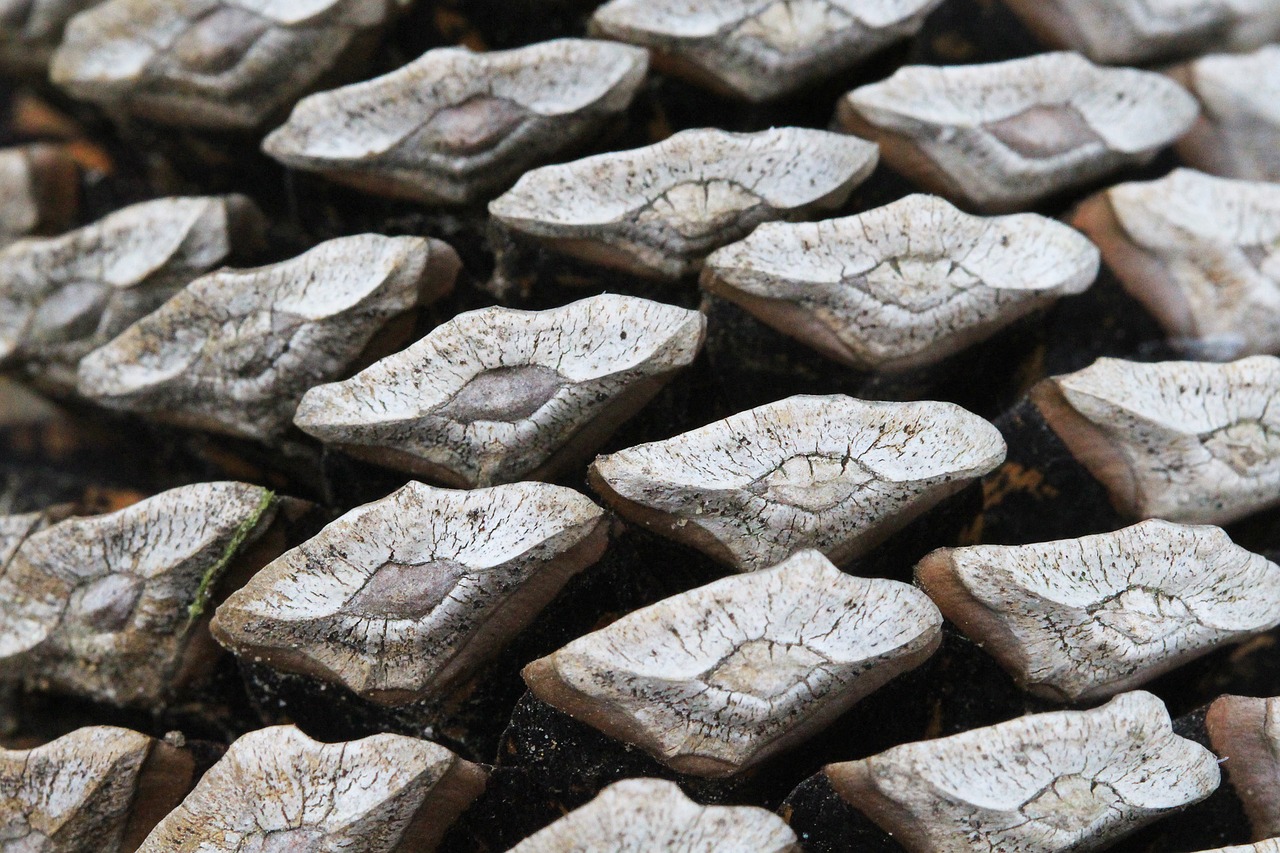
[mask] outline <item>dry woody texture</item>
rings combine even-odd
[[[305,391],[346,374],[379,332],[394,319],[451,291],[460,263],[452,249],[436,239],[366,234],[330,240],[291,260],[252,270],[221,270],[196,280],[167,302],[81,361],[77,379],[79,393],[103,406],[148,414],[170,422],[266,441],[276,439],[289,425]]]
[[[94,223],[58,237],[22,240],[0,250],[0,365],[18,365],[44,385],[62,391],[73,391],[79,359],[112,340],[130,325],[155,310],[193,280],[262,244],[264,220],[252,201],[241,195],[207,197],[165,198],[125,207]]]
[[[601,6],[591,18],[591,32],[653,49],[659,68],[705,84],[718,91],[755,102],[779,98],[849,68],[884,47],[915,34],[942,0],[892,0],[870,4],[847,0],[709,0],[693,4],[679,0],[614,0]]]
[[[1280,503],[1276,485],[1280,471],[1280,375],[1280,358],[1256,356],[1225,364],[1190,362],[1141,363],[1103,357],[1085,370],[1041,381],[1031,392],[1037,406],[1072,454],[1108,491],[1115,508],[1131,518],[1159,518],[1190,523],[1225,524]]]
[[[1270,0],[1005,0],[1006,4],[1049,44],[1081,51],[1099,63],[1142,64],[1169,57],[1213,49],[1236,51],[1250,49],[1280,38],[1280,9]]]
[[[1022,687],[1054,700],[1074,702],[1100,699],[1140,685],[1173,668],[1228,643],[1241,641],[1280,624],[1280,566],[1235,545],[1221,529],[1151,520],[1111,533],[1025,546],[975,546],[935,551],[917,566],[915,577],[945,615],[1007,669]]]
[[[1225,360],[1253,354],[1280,352],[1280,185],[1215,177],[1187,169],[1177,169],[1159,180],[1118,185],[1083,202],[1073,219],[1101,248],[1105,259],[1125,287],[1160,323],[1173,344],[1196,359]]]
[[[433,742],[391,734],[380,734],[351,742],[323,744],[311,739],[292,726],[278,726],[247,733],[232,744],[223,758],[203,775],[193,792],[150,833],[138,853],[205,853],[212,850],[270,853],[311,850],[358,850],[362,853],[419,853],[432,850],[453,821],[484,788],[486,772]]]
[[[275,515],[276,503],[270,491],[241,483],[223,482],[179,487],[107,515],[69,518],[42,529],[39,516],[10,517],[7,536],[0,540],[0,668],[8,679],[19,679],[34,687],[89,697],[112,704],[161,705],[183,671],[187,651],[200,652],[192,641],[210,592],[238,554],[264,532]]]
[[[897,371],[936,363],[1064,295],[1080,293],[1091,285],[1099,268],[1098,250],[1074,229],[1033,213],[986,219],[970,215],[934,196],[914,195],[859,215],[813,223],[766,223],[748,237],[710,255],[702,275],[703,288],[743,307],[757,318],[842,363],[864,370]]]
[[[195,762],[182,749],[127,729],[107,726],[81,728],[46,744],[29,750],[0,750],[0,846],[10,853],[132,853],[162,816],[177,805],[194,783]]]
[[[764,809],[746,806],[702,806],[689,799],[676,784],[663,780],[638,778],[620,781],[603,789],[593,800],[516,845],[509,853],[564,853],[572,851],[710,851],[721,853],[801,853],[796,835],[781,818]]]
[[[74,97],[165,123],[209,128],[252,129],[284,109],[357,50],[362,37],[389,21],[394,7],[392,0],[107,0],[72,18],[50,66],[50,78]]]
[[[762,222],[810,218],[841,207],[856,186],[869,176],[878,160],[875,146],[863,140],[817,130],[788,127],[750,133],[730,133],[714,129],[687,130],[641,149],[597,155],[562,165],[541,167],[525,174],[514,187],[488,206],[493,219],[510,230],[542,241],[563,252],[640,275],[672,279],[697,272],[708,252],[741,238]]]
[[[649,58],[643,50],[607,42],[563,38],[513,50],[477,53],[461,48],[432,49],[416,61],[376,79],[307,97],[296,106],[288,122],[268,136],[263,145],[264,152],[291,167],[314,171],[359,188],[432,203],[466,203],[488,198],[510,186],[522,173],[588,141],[603,125],[626,109],[644,80]]]
[[[719,778],[737,773],[819,731],[864,696],[928,658],[940,643],[941,616],[927,597],[913,587],[892,580],[859,578],[842,573],[817,552],[808,550],[771,569],[726,578],[631,613],[524,668],[525,681],[541,699],[619,739],[638,745],[678,772]]]
[[[1125,166],[1145,163],[1189,129],[1197,114],[1197,103],[1186,91],[1163,75],[1131,69],[1098,67],[1073,53],[1049,53],[999,63],[948,67],[907,66],[885,80],[854,89],[838,105],[837,122],[847,130],[878,142],[886,162],[925,188],[980,212],[1012,212],[1101,179]]]
[[[666,440],[641,445],[598,458],[588,471],[591,486],[624,517],[698,549],[742,572],[767,567],[802,549],[815,548],[840,565],[860,555],[971,480],[995,468],[1004,459],[1005,445],[994,426],[954,404],[937,402],[873,402],[835,396],[796,396],[750,410]]]
[[[245,658],[336,682],[373,701],[394,704],[441,693],[494,656],[548,604],[571,577],[600,558],[608,541],[608,516],[592,502],[568,488],[539,483],[519,483],[466,492],[434,488],[411,482],[384,499],[352,510],[310,540],[273,561],[218,608],[211,630],[218,641]]]
[[[605,294],[540,312],[493,307],[457,315],[405,350],[381,360],[347,381],[314,388],[303,399],[294,422],[304,431],[356,455],[453,486],[472,487],[519,480],[550,478],[590,458],[609,435],[696,357],[705,335],[705,319],[697,312],[634,297]]]
[[[1066,711],[1034,715],[940,739],[898,746],[866,759],[827,766],[826,774],[843,797],[878,823],[911,853],[1049,853],[1102,848],[1160,816],[1210,796],[1220,782],[1216,757],[1206,749],[1173,733],[1166,707],[1153,695],[1140,691],[1120,695],[1102,707],[1088,711]]]
[[[1280,45],[1269,45],[1249,54],[1219,54],[1202,57],[1172,71],[1172,75],[1195,95],[1201,104],[1201,115],[1192,129],[1177,145],[1178,153],[1191,165],[1219,175],[1259,181],[1280,181],[1280,88]]]

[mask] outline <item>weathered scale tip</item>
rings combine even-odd
[[[218,129],[253,130],[307,92],[324,75],[354,63],[369,37],[392,18],[394,5],[390,0],[105,0],[72,17],[50,65],[50,78],[73,96],[164,123]]]
[[[276,440],[289,427],[300,400],[309,389],[344,376],[381,333],[402,339],[408,332],[391,322],[449,293],[461,264],[452,248],[435,239],[364,234],[330,240],[293,259],[255,269],[218,271],[196,279],[157,309],[81,360],[76,383],[80,394],[104,406],[146,414],[170,422],[268,442]]]
[[[724,853],[798,853],[801,849],[795,834],[780,817],[762,808],[747,806],[703,806],[689,799],[675,783],[659,779],[636,778],[622,780],[606,787],[589,802],[514,846],[509,853],[562,853],[570,851],[717,851]]]
[[[610,119],[625,111],[645,78],[649,56],[643,50],[615,43],[577,39],[560,39],[511,50],[477,53],[461,48],[439,48],[382,77],[310,96],[298,104],[287,122],[264,139],[263,151],[288,166],[322,173],[334,179],[368,191],[404,197],[428,203],[468,203],[486,199],[509,187],[525,171],[573,150],[594,136]]]
[[[1042,380],[1030,393],[1040,413],[1076,459],[1107,489],[1115,509],[1131,519],[1159,518],[1188,523],[1224,524],[1280,504],[1276,483],[1280,473],[1280,385],[1280,358],[1256,356],[1224,364],[1189,362],[1140,363],[1104,357],[1081,371]]]
[[[698,272],[707,253],[743,237],[764,221],[806,219],[839,208],[876,166],[876,147],[863,140],[818,130],[787,127],[752,133],[730,133],[715,129],[686,130],[645,148],[596,155],[562,165],[546,166],[526,173],[513,188],[489,204],[491,217],[510,231],[542,241],[550,247],[587,260],[643,276],[671,279]]]
[[[871,5],[851,0],[709,0],[695,4],[674,0],[612,0],[597,9],[590,20],[591,33],[647,47],[655,52],[655,62],[661,70],[689,78],[722,93],[752,101],[776,100],[846,70],[890,44],[915,35],[941,0],[890,0]]]
[[[1058,701],[1079,702],[1101,699],[1141,685],[1174,668],[1229,643],[1239,642],[1280,625],[1280,566],[1236,546],[1220,528],[1150,520],[1119,531],[1075,539],[1016,546],[981,545],[935,551],[916,566],[916,580],[950,620],[1009,671],[1022,688]]]
[[[161,821],[140,847],[138,853],[202,853],[213,849],[260,853],[357,849],[364,853],[429,853],[460,814],[485,789],[487,771],[430,741],[390,734],[379,734],[350,742],[318,743],[292,726],[276,726],[252,732],[237,739],[176,809]]]
[[[132,324],[159,307],[187,284],[230,260],[248,257],[263,246],[265,222],[254,202],[242,195],[220,196],[164,198],[124,207],[89,225],[58,237],[21,240],[0,250],[0,364],[18,367],[44,388],[61,394],[74,391],[77,363],[89,352],[108,343]]]
[[[887,163],[924,187],[981,212],[1010,212],[1024,209],[1056,195],[1097,181],[1125,166],[1143,164],[1189,129],[1199,111],[1194,98],[1166,76],[1134,69],[1097,67],[1077,54],[1061,52],[989,64],[937,67],[907,65],[886,80],[857,88],[840,100],[835,121],[846,130],[878,142]]]
[[[1216,177],[1188,169],[1176,169],[1159,180],[1121,184],[1085,200],[1074,213],[1072,222],[1092,238],[1127,292],[1160,322],[1172,345],[1199,360],[1227,360],[1253,354],[1280,353],[1280,185]]]
[[[709,255],[701,277],[704,290],[736,303],[762,321],[837,360],[857,369],[893,372],[931,365],[995,333],[1001,328],[1063,296],[1082,292],[1093,282],[1099,268],[1099,252],[1086,238],[1067,226],[1034,214],[987,218],[971,216],[934,196],[913,195],[859,215],[813,223],[765,223],[745,239]]]
[[[648,402],[674,375],[693,361],[702,345],[706,321],[700,313],[634,297],[604,294],[545,311],[525,311],[494,307],[459,314],[407,349],[387,357],[348,380],[314,388],[302,400],[294,421],[303,431],[358,456],[453,486],[472,487],[519,480],[552,478],[587,461],[614,430]]]
[[[911,853],[1033,853],[1100,849],[1163,815],[1208,797],[1219,785],[1220,775],[1215,755],[1194,742],[1175,735],[1166,708],[1156,696],[1141,691],[1122,694],[1098,709],[1037,714],[939,739],[901,745],[865,759],[828,765],[824,772],[842,797],[881,826]]]
[[[866,579],[844,574],[817,552],[804,551],[771,569],[726,578],[635,611],[525,667],[524,679],[538,698],[620,740],[635,744],[678,772],[720,778],[738,773],[815,734],[861,699],[896,676],[921,664],[940,644],[941,615],[925,595],[909,585],[885,579]]]
[[[551,601],[569,579],[600,558],[608,543],[608,516],[587,498],[567,488],[541,483],[519,483],[469,491],[451,491],[412,482],[385,498],[352,510],[305,543],[274,560],[219,607],[211,626],[214,638],[241,657],[338,683],[371,701],[393,705],[442,694],[489,661]]]
[[[743,412],[666,440],[644,444],[597,458],[587,476],[593,488],[625,518],[698,549],[742,572],[773,565],[799,550],[813,547],[840,565],[860,555],[1004,460],[1005,444],[993,425],[956,405],[939,402],[871,402],[837,395],[792,397]]]

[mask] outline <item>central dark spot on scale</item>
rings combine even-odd
[[[344,609],[349,613],[362,617],[392,619],[418,619],[433,611],[455,588],[468,569],[464,564],[448,559],[441,559],[414,565],[390,562],[377,570]]]
[[[213,74],[224,73],[237,65],[254,44],[270,27],[267,20],[244,9],[222,6],[209,13],[193,25],[173,43],[172,52],[183,64],[196,73]]]
[[[984,125],[989,132],[1011,149],[1024,157],[1034,159],[1048,159],[1101,140],[1078,110],[1070,106],[1057,105],[1053,106],[1035,106],[1008,118]]]
[[[504,98],[479,96],[439,111],[426,122],[419,133],[423,139],[435,145],[460,154],[472,154],[492,148],[505,138],[529,116],[528,110],[515,102]]]
[[[492,369],[476,376],[438,411],[461,423],[470,423],[478,421],[515,422],[529,418],[558,393],[567,381],[558,371],[537,364]]]

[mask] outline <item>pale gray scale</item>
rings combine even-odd
[[[267,20],[242,8],[229,6],[219,6],[192,24],[172,45],[171,52],[184,66],[195,72],[213,75],[223,73],[235,67],[270,27]]]

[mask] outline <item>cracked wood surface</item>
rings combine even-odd
[[[857,88],[840,100],[836,120],[844,129],[878,142],[887,163],[924,187],[981,212],[1012,212],[1101,179],[1123,167],[1145,163],[1190,128],[1199,111],[1195,99],[1164,75],[1132,69],[1099,67],[1075,53],[1059,52],[989,64],[957,66],[906,66],[886,80]]]
[[[694,4],[679,0],[613,0],[598,8],[590,20],[591,33],[654,49],[659,67],[730,95],[756,101],[776,99],[844,71],[891,44],[914,35],[942,0],[888,0],[871,4],[848,0],[707,0]]]
[[[1152,61],[1214,49],[1237,51],[1252,49],[1280,37],[1280,9],[1270,0],[1005,0],[1006,4],[1046,43],[1083,52],[1098,63],[1146,64]]]
[[[560,39],[511,50],[476,53],[464,48],[439,48],[384,76],[303,99],[286,122],[263,141],[263,151],[290,167],[315,171],[365,190],[400,196],[428,203],[467,203],[489,198],[507,188],[524,172],[588,141],[612,118],[625,111],[646,77],[648,54],[643,50],[615,43],[577,39]]]
[[[221,482],[178,487],[107,515],[69,518],[39,530],[37,514],[10,518],[9,558],[0,564],[0,666],[7,680],[21,680],[30,688],[77,694],[115,705],[159,705],[167,697],[184,664],[204,598],[240,551],[265,531],[275,515],[276,503],[270,491],[243,483]]]
[[[750,133],[730,133],[716,129],[685,130],[649,147],[592,156],[566,164],[542,167],[524,174],[512,189],[489,204],[491,217],[511,231],[540,240],[561,251],[644,276],[674,279],[697,271],[709,252],[743,237],[764,221],[805,219],[841,207],[856,186],[872,173],[878,158],[875,146],[861,139],[819,130],[785,127]]]
[[[19,366],[44,385],[62,393],[75,389],[75,370],[81,357],[111,341],[130,325],[153,311],[193,280],[236,256],[255,250],[263,242],[265,222],[253,201],[243,195],[165,198],[125,207],[94,223],[58,237],[21,240],[0,250],[0,365]]]
[[[1055,700],[1072,702],[1097,700],[1137,686],[1227,643],[1239,642],[1280,624],[1280,566],[1235,545],[1220,528],[1151,520],[1111,533],[1023,546],[984,545],[934,551],[916,567],[916,579],[950,620],[1001,663],[1023,688]]]
[[[772,568],[748,574],[732,576],[642,608],[526,666],[524,681],[540,699],[620,740],[635,744],[678,772],[710,777],[732,776],[817,733],[855,703],[896,676],[921,664],[940,644],[941,615],[927,597],[913,587],[892,580],[859,578],[842,573],[816,551],[805,551]]]
[[[586,461],[618,426],[648,402],[676,372],[693,362],[705,336],[705,319],[700,313],[634,297],[604,294],[545,311],[526,311],[495,307],[459,314],[402,352],[387,357],[348,380],[311,389],[302,400],[294,422],[305,432],[359,456],[454,486],[473,487],[517,480],[550,478]]]
[[[1099,252],[1085,237],[1061,223],[1033,214],[986,218],[967,215],[937,196],[913,195],[856,216],[811,223],[765,223],[743,240],[709,255],[701,277],[704,289],[739,305],[764,322],[847,365],[864,370],[898,371],[936,363],[1064,295],[1081,293],[1093,283],[1099,268]]]
[[[603,789],[591,801],[516,845],[509,853],[592,853],[599,850],[621,853],[787,853],[801,853],[797,836],[780,817],[762,808],[747,806],[703,806],[689,799],[674,782],[655,779],[638,778],[621,780]]]
[[[0,149],[0,246],[16,238],[34,234],[57,233],[73,219],[78,205],[78,167],[61,147],[45,144],[30,144]],[[0,0],[0,17],[4,14]]]
[[[1215,756],[1206,749],[1173,733],[1167,710],[1156,696],[1139,691],[1122,694],[1098,709],[1037,714],[943,738],[898,746],[870,758],[826,766],[825,773],[842,797],[873,819],[911,853],[1042,853],[1100,849],[1161,816],[1210,796],[1221,780]]]
[[[608,542],[608,517],[599,507],[572,489],[541,483],[519,483],[467,492],[439,489],[412,482],[385,498],[350,511],[310,540],[273,561],[219,607],[211,627],[215,639],[242,657],[337,682],[372,701],[394,705],[441,693],[496,655],[548,604],[571,577],[600,558]]]
[[[1254,839],[1264,839],[1280,835],[1280,698],[1258,698],[1224,695],[1211,705],[1205,719],[1205,726],[1213,749],[1223,760],[1229,783],[1243,805],[1252,829]]]
[[[589,482],[605,501],[627,519],[696,548],[742,572],[773,565],[796,551],[813,547],[840,565],[866,552],[884,538],[1003,461],[1006,445],[993,425],[954,404],[938,402],[871,402],[846,397],[801,395],[755,408],[666,440],[644,444],[597,458],[588,472]]]
[[[1252,354],[1280,352],[1280,185],[1216,177],[1188,169],[1177,169],[1159,180],[1121,184],[1082,202],[1072,220],[1099,245],[1108,264],[1128,292],[1158,320],[1173,344],[1199,360],[1226,360]]]
[[[394,5],[391,0],[106,0],[72,18],[50,65],[50,79],[76,98],[135,113],[163,123],[222,129],[253,129],[290,104],[349,57],[354,44],[389,21]]]
[[[311,739],[292,726],[275,726],[246,734],[231,744],[225,756],[207,772],[183,802],[160,823],[139,848],[139,853],[204,853],[215,850],[242,853],[287,853],[291,851],[358,850],[362,853],[412,853],[432,851],[448,827],[485,786],[486,771],[430,741],[384,733],[354,741],[324,744]]]
[[[29,750],[0,750],[0,847],[11,853],[131,853],[166,812],[175,807],[194,783],[195,765],[189,754],[178,748],[127,729],[97,725],[76,730],[47,744]]]
[[[1037,408],[1074,456],[1107,489],[1117,510],[1132,518],[1161,518],[1188,523],[1225,524],[1279,504],[1280,442],[1280,358],[1255,356],[1226,364],[1191,362],[1141,363],[1103,357],[1084,370],[1043,380],[1031,392]]]
[[[1257,181],[1280,181],[1280,45],[1269,45],[1247,54],[1217,54],[1202,57],[1172,70],[1170,74],[1196,96],[1201,106],[1201,115],[1190,132],[1177,142],[1177,152],[1189,164],[1218,175]]]
[[[102,406],[147,414],[174,423],[270,442],[287,429],[306,390],[342,377],[389,322],[450,292],[461,262],[450,247],[435,239],[365,234],[329,240],[290,260],[254,269],[217,271],[198,279],[79,363],[78,392]]]

